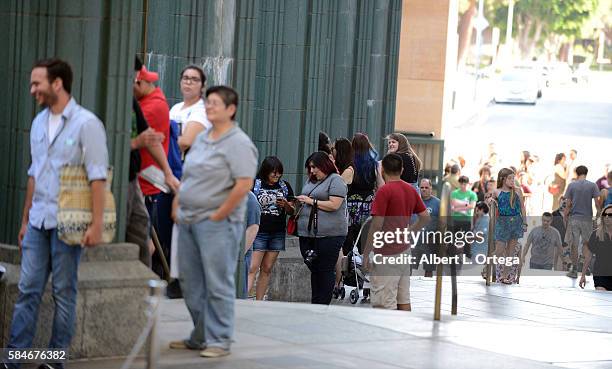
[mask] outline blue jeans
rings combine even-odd
[[[58,239],[56,229],[47,230],[41,229],[28,225],[22,246],[21,272],[18,286],[19,294],[14,310],[10,333],[9,348],[30,348],[35,334],[40,303],[50,274],[52,275],[52,290],[55,306],[51,338],[49,344],[49,348],[69,348],[75,329],[77,289],[77,274],[82,250],[80,246],[70,246]]]
[[[240,248],[240,242],[244,233],[244,224],[240,222],[231,222],[227,220],[216,222],[207,219],[198,223],[192,224],[179,224],[179,259],[180,281],[184,298],[194,324],[194,328],[188,340],[188,345],[195,347],[218,347],[229,350],[232,341],[234,326],[235,275]]]

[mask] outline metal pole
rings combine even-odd
[[[446,231],[450,212],[450,194],[451,192],[449,183],[443,183],[440,197],[439,224],[438,230],[443,233]],[[441,321],[441,309],[442,287],[443,270],[444,266],[440,262],[437,266],[436,275],[435,301],[434,304],[434,320]],[[447,245],[441,244],[439,247],[439,257],[446,257],[446,249]]]
[[[149,304],[151,315],[150,319],[154,320],[153,321],[149,335],[149,342],[147,356],[147,362],[146,369],[156,369],[159,356],[159,346],[157,341],[157,337],[159,314],[159,305],[164,295],[167,284],[164,280],[150,280],[148,283],[150,291]]]
[[[151,233],[152,241],[158,254],[161,261],[163,270],[164,278],[167,282],[170,282],[170,269],[162,247],[157,234],[155,227],[151,227]]]
[[[486,285],[490,286],[491,282],[495,281],[494,270],[493,271],[494,265],[488,261],[494,254],[496,246],[495,241],[494,235],[495,231],[497,212],[497,206],[496,202],[491,202],[490,205],[490,212],[489,210],[490,218],[489,222],[488,241],[487,262],[485,266],[486,270],[485,277],[486,275]]]

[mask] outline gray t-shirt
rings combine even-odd
[[[592,199],[599,197],[599,190],[596,184],[585,179],[579,179],[570,183],[565,193],[565,197],[570,199],[572,203],[572,207],[570,211],[570,216],[584,216],[591,217],[593,216],[592,203]]]
[[[328,211],[318,210],[318,228],[317,237],[323,237],[346,236],[348,231],[347,213],[346,204],[347,186],[339,174],[332,173],[323,180],[313,183],[309,181],[304,185],[301,194],[309,196],[320,201],[328,201],[330,196],[334,196],[343,198],[341,206],[335,211]],[[313,228],[308,233],[308,224],[312,206],[304,204],[298,219],[298,235],[306,237],[315,237]]]
[[[208,137],[212,127],[197,136],[185,159],[182,181],[179,193],[179,209],[178,213],[179,223],[193,224],[202,221],[214,213],[223,203],[227,198],[233,187],[237,178],[254,178],[256,173],[258,152],[250,138],[239,127],[234,127],[216,140],[212,140]],[[244,222],[247,198],[245,198],[228,217],[231,222]]]
[[[553,264],[554,260],[554,251],[555,247],[561,246],[561,237],[557,229],[551,226],[546,229],[542,226],[538,226],[533,229],[528,236],[527,243],[531,243],[531,263],[540,264],[540,265]]]

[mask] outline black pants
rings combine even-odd
[[[300,243],[300,250],[303,257],[305,257],[307,251],[312,250],[317,254],[309,267],[311,274],[311,287],[312,291],[311,304],[330,304],[335,283],[335,267],[338,257],[339,252],[344,242],[345,236],[338,236],[336,237],[323,237],[319,238],[303,237],[299,237]]]

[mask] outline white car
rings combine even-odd
[[[538,99],[539,91],[539,77],[535,71],[524,69],[514,69],[503,74],[497,86],[494,98],[496,103],[500,103],[504,102],[511,103],[526,103],[535,105]]]

